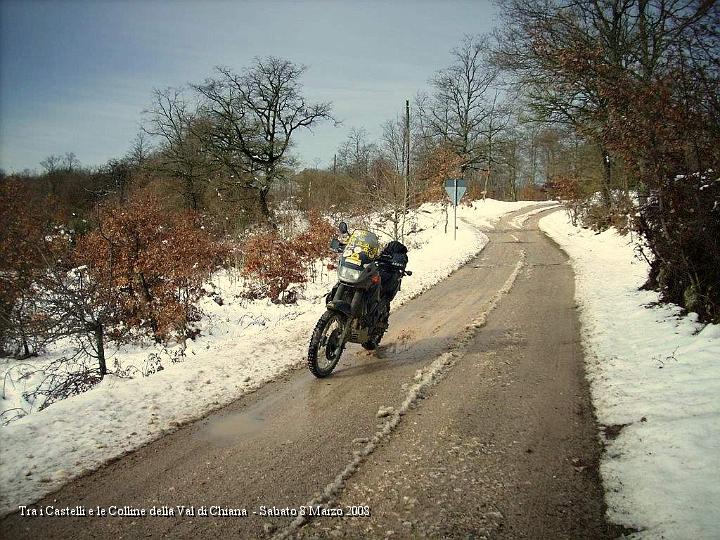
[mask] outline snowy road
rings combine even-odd
[[[394,313],[384,345],[374,356],[352,345],[331,378],[319,382],[305,370],[294,371],[199,422],[187,426],[71,484],[40,501],[36,507],[119,510],[129,516],[28,517],[13,513],[1,525],[7,538],[268,537],[329,537],[613,538],[619,534],[605,523],[601,489],[596,471],[599,450],[587,387],[582,375],[582,355],[573,295],[573,275],[565,255],[537,230],[538,215],[518,220],[519,212],[502,219],[480,256]],[[371,513],[370,517],[317,517],[306,521],[294,516],[263,516],[264,510],[292,511],[329,498],[344,512]],[[165,507],[176,515],[163,517],[134,515]],[[248,512],[249,516],[201,516],[202,506],[211,514]],[[178,506],[193,507],[195,516],[180,516]],[[507,228],[513,220],[523,228]]]

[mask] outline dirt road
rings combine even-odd
[[[317,381],[304,368],[293,372],[201,421],[185,427],[69,485],[32,507],[101,509],[126,516],[7,517],[0,525],[3,538],[287,538],[291,537],[452,538],[614,538],[619,534],[605,523],[603,499],[596,468],[600,450],[582,366],[572,272],[565,255],[537,229],[537,216],[518,220],[513,214],[488,233],[491,241],[479,257],[392,315],[389,333],[375,355],[351,345],[331,378]],[[262,515],[268,513],[299,514],[327,501],[341,516]],[[179,506],[192,507],[195,515],[180,515]],[[154,511],[171,516],[137,515]]]

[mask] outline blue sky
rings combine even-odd
[[[218,1],[94,1],[0,0],[0,166],[7,171],[39,168],[39,162],[49,155],[74,152],[84,165],[98,165],[126,153],[142,121],[142,110],[149,106],[153,89],[201,81],[211,75],[215,65],[227,65],[239,71],[257,56],[275,55],[309,66],[303,81],[307,98],[333,102],[334,115],[343,122],[340,127],[324,126],[298,137],[295,153],[305,165],[326,166],[351,127],[365,127],[373,138],[379,134],[381,124],[404,110],[404,101],[426,87],[431,74],[450,63],[450,51],[465,35],[490,31],[496,11],[489,1],[428,1],[408,2],[330,1],[264,2]]]

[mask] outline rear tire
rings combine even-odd
[[[308,368],[315,377],[322,378],[329,376],[336,366],[340,358],[343,349],[337,350],[345,321],[345,317],[337,312],[328,310],[321,317],[318,321],[314,329],[310,342],[308,352]]]

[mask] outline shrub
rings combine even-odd
[[[14,180],[7,180],[0,183],[0,350],[7,348],[10,352],[26,357],[36,353],[43,340],[36,323],[36,315],[33,308],[37,291],[33,284],[49,257],[46,247],[47,240],[53,233],[50,226],[49,204],[37,198],[27,183]]]
[[[274,301],[280,301],[280,295],[292,283],[302,283],[305,278],[305,267],[304,260],[298,255],[291,242],[281,237],[275,230],[253,234],[246,242],[243,248],[244,256],[243,273],[249,282],[245,296],[252,298],[267,297]]]
[[[653,256],[650,261],[651,271],[646,287],[658,290],[664,300],[678,304],[712,322],[720,322],[720,179],[699,174],[677,177],[666,186],[654,192],[642,206],[636,219],[638,228]]]
[[[534,184],[528,183],[521,188],[519,192],[519,200],[530,201],[543,201],[548,199],[548,192],[547,188],[541,187]]]
[[[582,192],[580,180],[576,177],[558,176],[549,181],[546,186],[555,198],[559,199],[564,203],[573,226],[577,226],[579,220],[582,216],[582,212],[585,201]]]
[[[243,273],[248,279],[246,295],[252,298],[266,297],[275,302],[293,302],[296,296],[284,294],[290,284],[298,284],[301,288],[306,282],[315,260],[328,254],[328,245],[335,232],[334,227],[314,211],[309,214],[309,228],[303,233],[292,239],[284,239],[275,230],[254,234],[245,243],[243,247],[244,256]]]
[[[445,181],[449,178],[457,178],[462,176],[462,158],[458,155],[448,146],[439,146],[430,152],[421,163],[416,174],[416,180],[425,187],[418,195],[417,200],[418,204],[429,202],[445,201],[447,198],[444,187]]]
[[[90,278],[100,286],[97,301],[116,306],[115,322],[123,328],[150,329],[157,341],[166,341],[173,337],[183,340],[188,336],[189,324],[199,319],[199,313],[194,304],[203,293],[202,286],[211,273],[221,265],[227,251],[204,231],[197,215],[190,212],[166,213],[156,198],[141,195],[123,206],[112,204],[99,208],[98,228],[79,239],[73,253],[73,265],[87,267]]]
[[[294,247],[302,256],[306,263],[310,263],[316,259],[326,256],[328,252],[328,246],[331,240],[336,234],[336,228],[316,211],[311,211],[308,216],[309,222],[309,226],[307,230],[295,238],[292,242]]]

